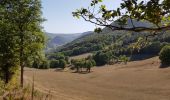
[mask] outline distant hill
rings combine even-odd
[[[45,32],[47,33],[45,33],[48,38],[51,39],[52,39],[57,36],[57,34],[51,33]]]
[[[52,33],[46,33],[46,34],[48,38],[47,49],[59,47],[57,46],[61,46],[74,40],[80,37],[91,33],[89,30],[88,32],[80,33],[65,34],[59,33],[54,33],[56,34]]]

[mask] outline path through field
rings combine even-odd
[[[29,69],[27,68],[25,72],[25,76],[26,80],[31,80],[33,72],[35,72],[35,82],[36,88],[44,92],[48,93],[49,89],[52,93],[53,97],[54,100],[170,100],[170,68],[159,68],[160,64],[157,56],[153,58],[141,61],[137,61],[131,62],[126,65],[119,64],[111,66],[107,66],[98,68],[93,68],[93,72],[89,74],[81,74],[69,72],[63,72],[54,70],[43,70]]]

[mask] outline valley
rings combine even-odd
[[[170,18],[170,4],[169,0],[111,0],[89,0],[85,1],[57,0],[0,0],[0,13],[1,11],[0,21],[0,100],[170,100]]]

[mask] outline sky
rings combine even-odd
[[[91,0],[42,0],[42,7],[43,16],[47,21],[44,22],[43,25],[45,31],[51,33],[67,33],[65,34],[74,33],[80,33],[88,31],[93,31],[95,27],[95,25],[85,21],[82,19],[77,19],[72,16],[72,12],[79,8],[84,7],[86,7],[86,9],[89,5]],[[105,2],[102,2],[108,6],[108,8],[117,8],[122,0],[102,0]]]

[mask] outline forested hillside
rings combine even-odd
[[[118,46],[119,51],[122,50],[123,50],[124,53],[130,53],[130,49],[132,49],[132,45],[134,46],[134,44],[141,44],[137,46],[139,47],[134,47],[136,50],[136,52],[134,49],[134,53],[138,53],[138,50],[136,49],[140,49],[140,53],[151,54],[158,54],[161,48],[161,45],[164,45],[170,42],[170,38],[169,31],[163,32],[159,32],[157,36],[150,37],[150,36],[148,35],[153,33],[145,32],[138,32],[120,31],[113,31],[108,28],[104,28],[101,33],[95,33],[95,32],[92,34],[86,35],[75,40],[57,49],[56,52],[63,52],[65,55],[70,56],[79,55],[85,53],[102,50],[107,50],[109,47],[111,51],[114,46]],[[136,26],[155,27],[149,23],[145,21],[141,22],[139,22],[135,20],[133,20],[133,22]],[[129,18],[127,25],[126,24],[127,28],[129,26],[130,28],[131,24],[130,20]],[[112,24],[116,24],[116,21],[115,23]],[[147,40],[147,41],[144,40],[148,39]]]

